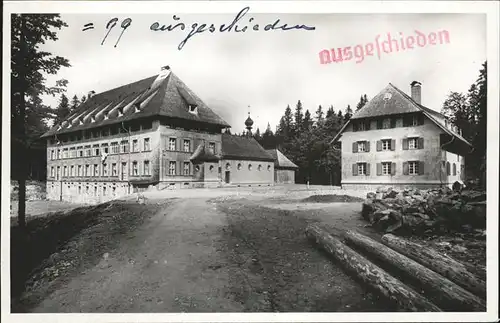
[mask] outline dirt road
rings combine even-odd
[[[324,219],[337,226],[358,226],[358,217],[352,215],[360,209],[360,203],[317,208],[312,212],[305,210],[289,210],[243,198],[231,199],[212,199],[204,198],[177,199],[152,217],[137,230],[127,235],[117,248],[104,253],[99,263],[95,266],[70,279],[68,283],[55,291],[34,308],[33,312],[233,312],[260,311],[386,311],[391,309],[365,290],[347,275],[325,255],[313,247],[305,238],[303,231],[308,222]]]

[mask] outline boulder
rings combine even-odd
[[[384,198],[395,198],[397,196],[398,192],[394,190],[390,189],[389,189],[387,193],[384,194]]]
[[[384,193],[380,192],[378,192],[377,191],[376,196],[375,198],[379,200],[382,200],[384,197]]]
[[[374,199],[376,198],[376,194],[373,192],[368,192],[366,198],[369,199]]]
[[[378,187],[376,191],[376,193],[387,193],[389,188],[387,187]]]

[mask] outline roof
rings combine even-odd
[[[421,112],[432,121],[440,128],[449,135],[459,139],[468,145],[471,146],[469,142],[459,134],[449,129],[446,124],[446,117],[442,114],[436,111],[426,107],[418,103],[405,93],[392,84],[390,83],[386,87],[354,114],[348,122],[344,124],[344,125],[332,140],[331,143],[335,142],[340,136],[351,121],[352,120],[382,116]]]
[[[205,161],[209,162],[214,161],[218,161],[219,159],[211,150],[207,150],[204,143],[200,143],[194,152],[192,156],[191,155],[190,160],[194,162],[199,161],[205,162]]]
[[[94,95],[88,99],[75,111],[68,116],[61,124],[57,124],[41,137],[99,127],[104,125],[120,123],[124,121],[154,116],[162,116],[176,118],[226,127],[231,126],[212,110],[171,71],[168,70],[159,74]],[[191,113],[188,108],[194,104],[197,108],[197,113]]]
[[[272,156],[273,156],[275,164],[275,168],[298,168],[298,166],[291,161],[282,153],[277,149],[269,149],[265,151],[267,152]]]
[[[234,135],[226,134],[222,134],[222,158],[233,159],[272,161],[274,161],[274,159],[254,138],[250,137],[245,137]]]

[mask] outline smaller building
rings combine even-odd
[[[295,184],[295,172],[299,167],[291,161],[282,153],[277,149],[270,149],[266,150],[274,159],[274,179],[275,183],[280,184]]]

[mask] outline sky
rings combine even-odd
[[[153,22],[168,25],[174,22],[172,14],[113,15],[109,14],[62,14],[61,17],[69,26],[58,32],[59,41],[46,43],[43,48],[70,61],[71,67],[61,69],[57,75],[48,77],[49,84],[58,79],[68,79],[67,95],[80,97],[92,90],[98,93],[157,74],[165,64],[212,109],[231,125],[233,133],[244,131],[244,122],[249,111],[255,123],[253,127],[264,131],[269,122],[273,131],[288,104],[293,110],[298,100],[313,114],[321,104],[325,109],[331,105],[337,110],[344,110],[349,104],[353,109],[363,93],[372,98],[390,82],[405,92],[410,94],[410,83],[415,80],[422,82],[422,104],[438,112],[450,91],[465,92],[477,78],[482,64],[486,59],[486,16],[479,14],[255,14],[250,10],[241,20],[240,27],[249,26],[245,33],[225,32],[203,33],[192,36],[180,51],[178,46],[188,34],[193,23],[230,24],[238,12],[231,14],[176,14],[180,22],[186,23],[187,29],[160,32],[150,31]],[[416,31],[427,34],[446,30],[449,35],[449,43],[430,45],[374,56],[367,56],[359,63],[353,60],[327,64],[320,64],[319,54],[321,50],[373,43],[379,34],[381,41],[387,39],[387,32],[397,39],[403,36],[417,36]],[[289,26],[302,25],[313,26],[316,30],[263,31],[264,26],[278,19]],[[107,31],[106,24],[116,16],[119,21],[101,45]],[[114,46],[120,34],[120,24],[127,18],[131,19],[130,26],[124,31],[118,44]],[[45,97],[44,102],[55,107],[59,98]],[[262,30],[255,32],[250,29],[258,22]],[[87,23],[93,23],[93,29],[81,31]]]

